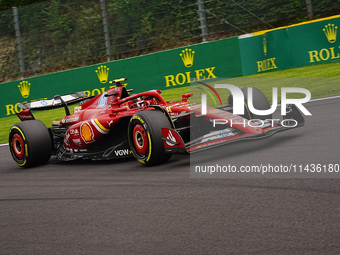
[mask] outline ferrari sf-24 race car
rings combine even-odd
[[[188,101],[192,93],[184,94],[180,100],[167,102],[162,98],[160,89],[130,95],[132,91],[121,84],[127,78],[123,78],[109,82],[115,85],[100,95],[89,97],[84,92],[79,92],[62,96],[58,95],[49,100],[34,101],[20,104],[21,112],[17,114],[21,121],[11,127],[9,135],[9,144],[10,152],[15,162],[21,167],[30,167],[40,165],[48,162],[52,156],[61,160],[87,159],[102,160],[134,156],[142,164],[148,166],[166,162],[175,153],[191,153],[242,140],[268,137],[278,132],[287,130],[304,125],[304,119],[295,105],[287,105],[288,114],[284,117],[288,122],[284,125],[278,120],[270,120],[272,116],[254,116],[247,108],[247,103],[244,104],[245,114],[241,116],[233,114],[232,95],[228,97],[229,104],[213,107],[207,107],[207,114],[202,114],[201,105]],[[66,115],[59,121],[53,121],[52,126],[47,128],[41,121],[35,119],[31,110],[47,110],[64,106]],[[267,99],[260,90],[253,88],[253,105],[258,109],[269,109],[270,105]],[[69,105],[79,103],[74,109],[74,113],[70,114]],[[229,125],[233,121],[238,121],[246,125]],[[247,99],[247,90],[242,89],[245,97],[245,103]],[[214,120],[222,121],[224,125],[217,125]],[[290,119],[295,119],[294,125],[289,124]],[[202,84],[211,88],[208,84]]]

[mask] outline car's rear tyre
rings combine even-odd
[[[171,158],[171,154],[165,153],[164,144],[162,137],[162,133],[161,128],[171,128],[171,124],[170,124],[168,119],[163,112],[156,110],[150,110],[136,113],[130,120],[128,128],[128,138],[130,147],[133,154],[136,159],[142,164],[148,166],[160,164],[165,162]]]
[[[11,127],[9,137],[9,146],[12,157],[17,164],[21,167],[30,167],[40,165],[48,162],[51,156],[52,152],[52,142],[51,137],[47,128],[41,121],[37,120],[28,120],[16,124]]]
[[[254,87],[252,87],[253,91],[252,95],[253,97],[253,105],[255,109],[260,110],[266,110],[270,109],[270,105],[268,100],[266,96],[262,93],[262,91]],[[248,107],[248,92],[247,88],[242,88],[244,89],[241,89],[244,95],[244,115],[239,115],[249,120],[252,119],[259,119],[263,120],[268,119],[272,119],[272,114],[266,115],[258,115],[251,113]],[[232,104],[233,100],[233,96],[231,94],[228,98],[228,104]]]

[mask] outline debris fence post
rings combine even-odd
[[[202,33],[201,35],[203,42],[207,42],[208,40],[208,31],[206,19],[206,12],[204,6],[204,0],[197,0],[198,10],[199,17],[198,19],[200,22],[200,26]]]
[[[18,12],[18,11],[17,7],[12,7],[14,20],[16,37],[17,39],[17,44],[18,50],[19,62],[20,70],[22,78],[23,80],[25,77],[25,69],[23,53],[22,41],[20,27]]]
[[[106,49],[107,53],[108,61],[112,61],[111,46],[109,31],[108,25],[107,14],[106,5],[105,0],[100,0],[102,12],[103,25],[105,38]]]
[[[309,20],[312,20],[314,17],[312,5],[312,0],[306,0],[307,10],[307,12]]]

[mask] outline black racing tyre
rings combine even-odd
[[[130,147],[133,154],[137,161],[144,165],[148,166],[160,164],[165,162],[171,158],[171,154],[165,154],[164,143],[162,139],[162,133],[161,128],[172,128],[170,123],[168,119],[163,112],[156,110],[149,110],[145,111],[139,112],[132,116],[128,128],[128,138]]]
[[[47,128],[41,121],[37,120],[29,120],[15,124],[11,127],[9,137],[9,146],[11,155],[14,160],[20,167],[24,167],[26,168],[43,164],[48,162],[51,156],[53,146],[52,142],[51,137]]]
[[[263,95],[262,91],[254,87],[252,87],[253,91],[253,105],[255,109],[260,110],[266,110],[270,109],[270,105],[268,100],[264,94]],[[249,120],[252,119],[259,119],[263,120],[268,119],[272,119],[272,114],[266,115],[257,115],[250,112],[248,106],[248,93],[247,88],[242,88],[244,89],[241,89],[244,95],[244,115],[239,115]],[[231,94],[228,98],[228,103],[232,105],[233,99],[232,95]]]

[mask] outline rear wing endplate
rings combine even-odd
[[[87,94],[83,92],[77,92],[75,93],[70,94],[59,96],[61,95],[54,96],[54,98],[52,99],[41,100],[28,102],[26,103],[21,103],[17,105],[23,110],[27,109],[32,110],[47,110],[61,107],[65,107],[65,105],[70,105],[79,102],[88,98]]]

